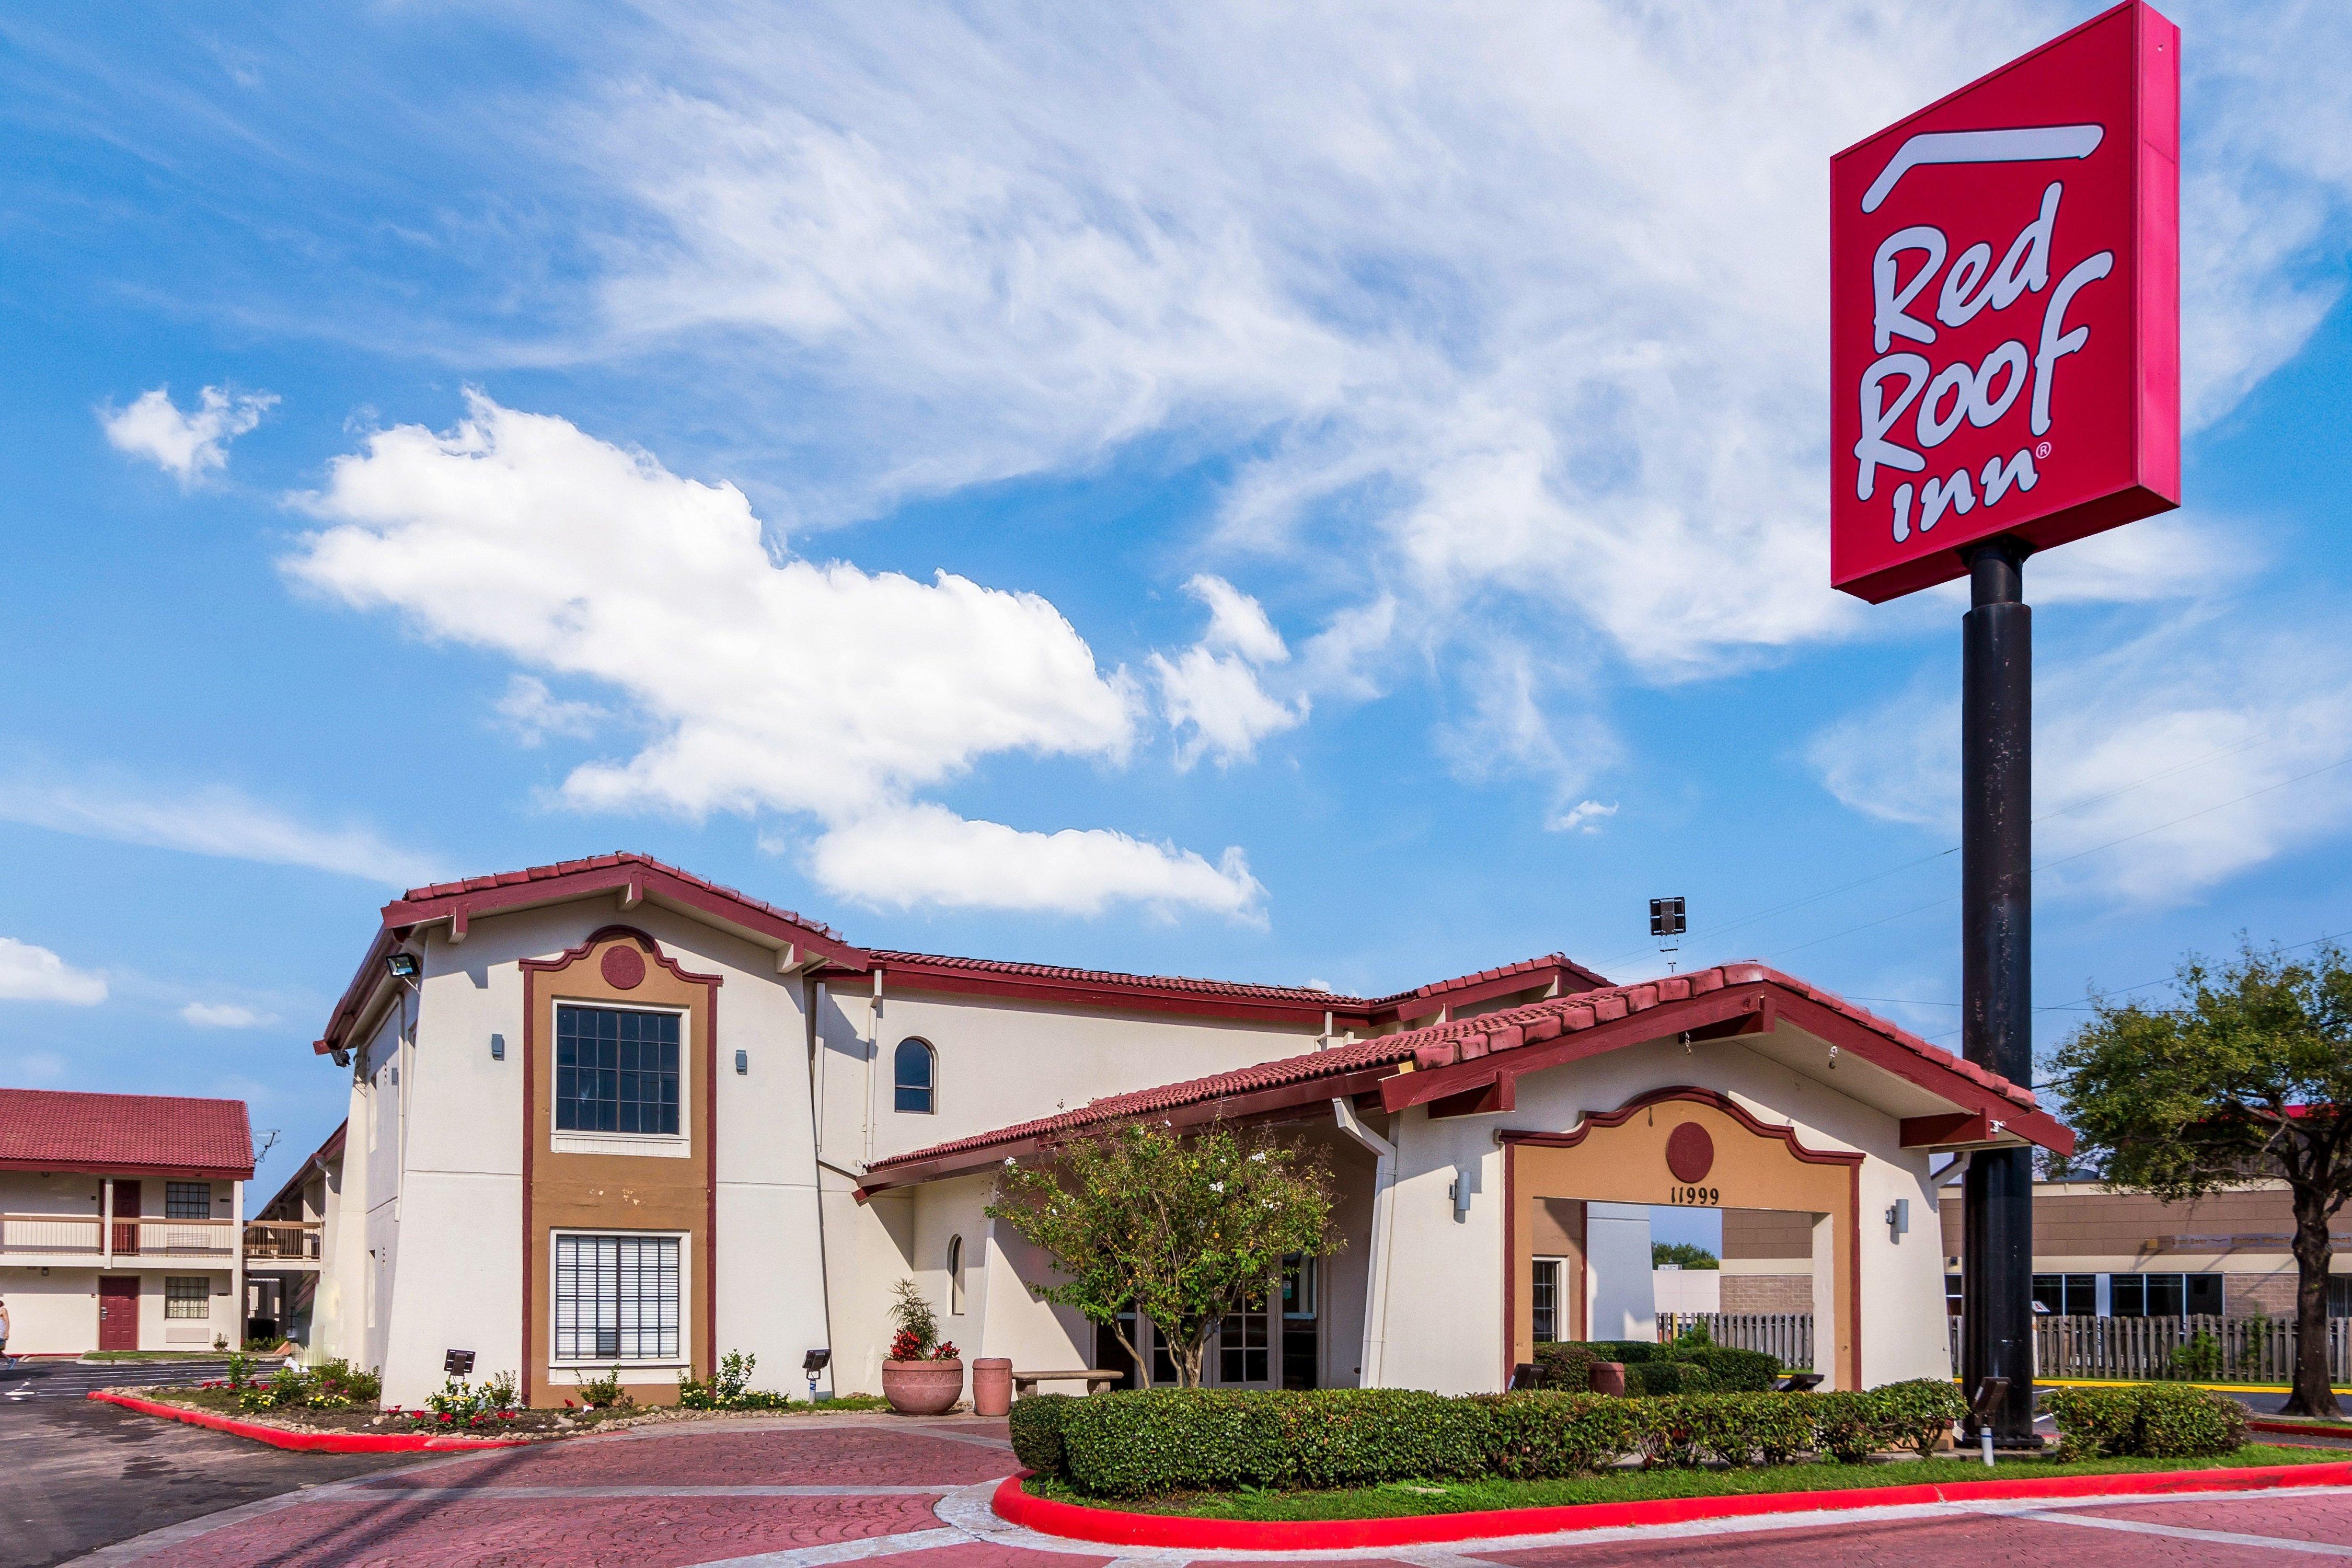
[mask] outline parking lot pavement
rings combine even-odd
[[[252,1500],[118,1542],[88,1560],[97,1568],[166,1563],[172,1568],[480,1568],[546,1563],[571,1568],[817,1568],[891,1557],[890,1568],[1101,1568],[1116,1557],[1149,1561],[1151,1568],[1278,1568],[1266,1555],[1118,1549],[1048,1537],[1004,1524],[986,1506],[995,1480],[1014,1468],[1003,1422],[848,1415],[666,1424],[522,1449],[391,1462],[387,1473],[336,1473],[317,1458],[279,1455],[302,1479],[257,1483]],[[1822,1561],[1894,1568],[1979,1568],[1986,1561],[2062,1561],[2075,1568],[2146,1568],[2161,1563],[2252,1564],[2352,1557],[2352,1487],[2091,1501],[1974,1502],[1574,1532],[1446,1546],[1318,1553],[1296,1568],[1658,1568]]]
[[[0,1371],[0,1568],[47,1568],[115,1541],[288,1491],[414,1463],[415,1456],[325,1456],[293,1454],[211,1431],[138,1415],[84,1398],[88,1388],[163,1381],[185,1384],[219,1375],[218,1363],[116,1363],[101,1366],[29,1363]]]

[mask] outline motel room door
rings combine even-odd
[[[102,1351],[135,1351],[139,1349],[140,1277],[133,1275],[101,1275],[99,1283],[99,1349]]]

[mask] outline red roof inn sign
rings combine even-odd
[[[1964,574],[1961,548],[2005,533],[2043,549],[2177,507],[2179,497],[2178,160],[2179,29],[2146,5],[2130,0],[1837,155],[1832,161],[1832,584],[1874,603]]]

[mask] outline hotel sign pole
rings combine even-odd
[[[2004,536],[1969,549],[1971,606],[1962,621],[1962,1036],[1965,1058],[2021,1085],[2032,1083],[2031,940],[2032,612],[2022,596],[2022,565],[2030,547]],[[1990,1379],[2006,1379],[2006,1391],[1993,1410],[1990,1437],[1999,1446],[2032,1444],[2033,1396],[2032,1334],[2032,1150],[2022,1146],[1976,1150],[1964,1177],[1963,1389],[1977,1391]]]
[[[1968,1060],[2021,1087],[2033,1083],[2031,984],[2032,632],[2022,575],[2027,556],[2179,505],[2179,29],[2142,0],[2127,1],[1832,157],[1831,166],[1832,584],[1874,605],[1966,575],[1971,601],[1962,623],[1962,1051]],[[2032,1446],[2032,1152],[1993,1121],[1975,1133],[1965,1184],[1962,1378],[1972,1431],[2000,1446]]]

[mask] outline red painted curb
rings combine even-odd
[[[2352,1440],[2352,1424],[2256,1417],[2248,1422],[2250,1430],[2272,1434],[2330,1436]]]
[[[532,1438],[481,1438],[423,1433],[306,1433],[236,1419],[211,1412],[102,1391],[91,1391],[87,1398],[252,1439],[280,1448],[305,1452],[357,1453],[497,1448],[527,1445]]]
[[[1393,1518],[1318,1521],[1246,1521],[1142,1514],[1074,1505],[1029,1495],[1021,1489],[1025,1469],[1002,1482],[992,1500],[994,1511],[1006,1521],[1060,1537],[1118,1545],[1211,1549],[1305,1550],[1410,1545],[1727,1518],[1976,1500],[2149,1495],[2181,1491],[2242,1490],[2352,1483],[2352,1462],[2233,1469],[2117,1474],[1642,1500]]]

